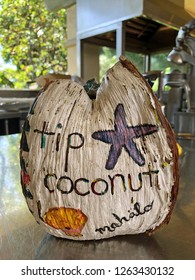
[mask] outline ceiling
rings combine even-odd
[[[143,16],[139,16],[131,19],[129,19],[123,22],[123,26],[125,33],[125,48],[127,51],[138,52],[146,54],[159,51],[165,50],[171,48],[175,43],[175,39],[177,35],[178,31],[163,25],[160,23],[148,18]],[[92,43],[98,45],[110,47],[115,48],[116,46],[116,31],[112,31],[100,34],[85,39],[85,42]]]

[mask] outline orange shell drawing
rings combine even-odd
[[[67,236],[82,236],[81,232],[86,223],[88,219],[86,215],[79,209],[61,207],[59,208],[55,207],[57,208],[52,208],[47,211],[44,215],[43,219],[45,223],[54,228],[63,230]]]

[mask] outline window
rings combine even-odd
[[[144,55],[140,53],[126,52],[125,55],[138,69],[141,73],[145,72],[144,65],[145,55]]]

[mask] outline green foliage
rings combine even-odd
[[[2,84],[6,79],[17,88],[26,87],[34,81],[36,77],[48,73],[62,73],[66,72],[67,64],[65,42],[66,20],[66,13],[64,9],[57,12],[53,13],[47,11],[44,5],[44,1],[36,0],[1,0],[0,13],[0,44],[2,48],[1,55],[5,62],[15,65],[15,69],[11,67],[0,72],[0,83]]]
[[[111,48],[106,47],[102,47],[100,53],[100,81],[108,69],[114,65],[117,61],[116,52],[116,50]],[[139,70],[139,71],[143,72],[144,62],[144,55],[139,53],[126,52],[125,55],[130,61],[134,63]]]
[[[100,66],[100,71],[99,75],[100,77],[100,81],[106,73],[107,70],[111,67],[117,62],[116,51],[117,50],[106,47],[102,47],[100,53],[100,62],[99,60]]]
[[[166,72],[166,73],[170,73],[172,65],[173,67],[174,65],[168,61],[167,62],[167,57],[170,51],[168,51],[166,52],[159,53],[153,54],[152,53],[151,60],[151,70],[162,70]]]
[[[126,52],[125,55],[137,68],[142,74],[144,71],[144,55],[140,53]]]

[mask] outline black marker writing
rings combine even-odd
[[[116,220],[117,221],[113,222],[110,226],[106,226],[108,225],[96,229],[95,231],[100,233],[103,234],[106,230],[110,232],[114,232],[116,228],[120,227],[126,222],[128,222],[135,217],[137,217],[143,215],[151,210],[153,206],[153,202],[155,201],[152,201],[152,202],[144,207],[142,211],[140,203],[136,202],[134,205],[134,211],[128,210],[129,213],[127,217],[124,216],[120,218],[117,214],[113,213],[112,214]]]

